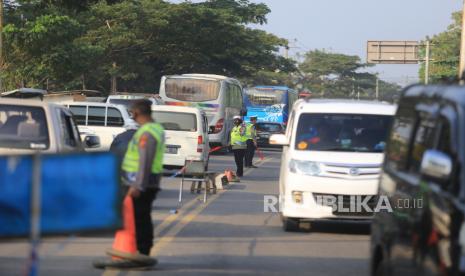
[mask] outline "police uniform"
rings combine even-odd
[[[232,150],[234,154],[235,161],[237,169],[236,172],[237,176],[242,177],[243,175],[244,158],[246,150],[246,143],[247,139],[246,134],[246,127],[243,123],[239,125],[233,127],[231,131],[230,143],[231,143]]]
[[[246,135],[247,139],[246,144],[245,163],[245,167],[252,167],[253,165],[253,159],[256,147],[255,148],[256,138],[256,134],[255,125],[249,122],[246,126]]]
[[[153,228],[151,216],[152,205],[158,191],[163,169],[163,155],[165,150],[164,135],[164,129],[159,123],[147,123],[140,127],[134,135],[129,144],[122,164],[123,176],[123,181],[128,186],[138,189],[141,196],[133,198],[134,211],[135,215],[136,237],[138,251],[142,254],[149,255],[153,242]]]

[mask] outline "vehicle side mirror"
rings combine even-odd
[[[439,181],[444,182],[449,180],[451,176],[453,165],[452,159],[448,155],[436,150],[428,150],[424,153],[421,165],[421,172],[424,176],[432,178]]]
[[[269,139],[269,143],[272,145],[277,145],[288,146],[289,144],[287,137],[283,134],[272,134]]]
[[[95,135],[87,135],[89,136],[85,136],[84,141],[85,147],[88,148],[97,148],[101,146],[100,137]]]
[[[246,108],[243,108],[242,110],[241,108],[240,115],[244,117],[245,115],[246,117],[248,112]]]

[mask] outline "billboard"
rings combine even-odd
[[[367,63],[376,64],[416,64],[420,61],[418,53],[420,45],[418,41],[367,41]]]

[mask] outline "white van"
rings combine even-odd
[[[396,106],[387,103],[345,100],[298,100],[294,106],[290,116],[286,134],[275,134],[270,137],[270,143],[283,146],[279,185],[281,205],[280,211],[282,215],[284,229],[288,231],[297,230],[300,220],[331,219],[371,219],[373,213],[359,208],[357,204],[364,202],[371,207],[377,203],[376,197],[381,168],[384,157],[384,148]]]
[[[130,118],[128,111],[124,106],[92,102],[70,102],[62,104],[70,109],[73,114],[79,129],[80,133],[92,133],[100,137],[101,147],[97,150],[109,150],[109,149],[114,138],[119,134],[125,131],[127,126],[137,126],[136,122]]]
[[[200,108],[206,113],[208,120],[210,133],[209,139],[211,146],[228,146],[230,137],[229,133],[232,128],[233,116],[247,115],[243,103],[242,87],[240,82],[235,79],[223,76],[204,74],[186,74],[181,75],[163,76],[161,81],[160,92],[160,96],[164,101],[166,105],[177,106],[187,106]]]
[[[165,168],[169,169],[180,168],[184,166],[186,160],[203,160],[208,168],[208,162],[209,152],[208,123],[207,118],[204,112],[197,108],[189,107],[165,106],[152,106],[152,116],[156,122],[160,123],[165,128],[165,143],[166,147],[163,164]]]

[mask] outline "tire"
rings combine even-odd
[[[300,230],[300,219],[296,218],[283,217],[283,222],[282,220],[283,226],[283,230],[287,232],[295,232]]]

